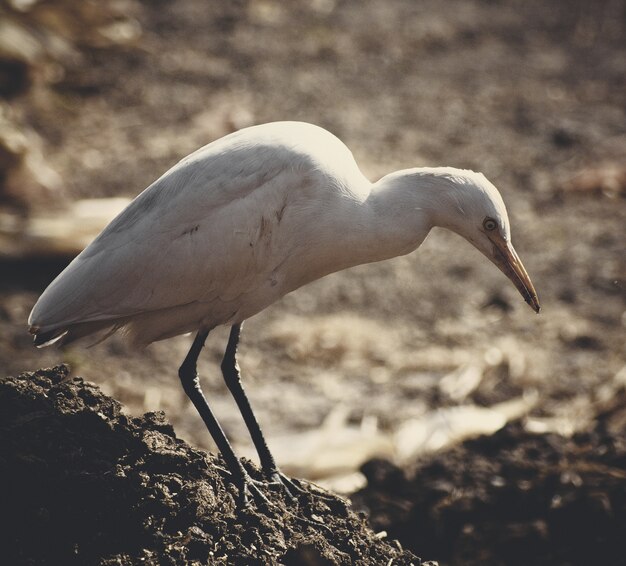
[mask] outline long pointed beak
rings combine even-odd
[[[494,234],[488,236],[493,244],[493,256],[492,260],[498,267],[514,284],[530,307],[538,314],[540,310],[540,304],[537,294],[530,278],[520,259],[511,243],[507,242],[498,234]]]

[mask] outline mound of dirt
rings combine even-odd
[[[178,440],[162,413],[149,413],[138,419],[124,415],[120,403],[102,394],[98,388],[80,378],[69,378],[66,365],[0,380],[0,523],[0,546],[5,564],[208,564],[368,564],[420,565],[419,558],[374,534],[363,517],[352,512],[345,501],[306,485],[297,503],[288,502],[279,491],[263,488],[273,507],[261,508],[263,504],[238,505],[238,491],[230,482],[223,462]],[[259,477],[258,469],[251,463],[245,463],[253,477]]]
[[[352,498],[355,506],[369,510],[371,524],[376,529],[384,529],[408,548],[418,548],[427,555],[437,555],[444,564],[543,565],[573,565],[626,564],[624,549],[626,530],[626,395],[623,391],[599,417],[593,430],[568,438],[555,434],[531,434],[520,422],[512,423],[494,435],[479,438],[421,461],[408,479],[401,470],[384,460],[372,460],[362,468],[368,478],[368,486]]]

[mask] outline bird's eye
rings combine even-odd
[[[489,231],[493,231],[497,226],[497,222],[494,219],[490,218],[486,218],[483,222],[483,226],[485,230]]]

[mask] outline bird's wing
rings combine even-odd
[[[110,320],[199,301],[230,300],[245,292],[261,272],[269,272],[282,261],[280,246],[271,246],[272,229],[299,184],[310,188],[313,183],[307,177],[321,174],[305,159],[295,159],[286,149],[282,151],[270,146],[251,149],[245,146],[212,148],[212,144],[182,161],[137,197],[70,265],[46,290],[33,309],[29,321],[32,326],[44,331],[82,322]]]

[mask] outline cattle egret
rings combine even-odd
[[[387,259],[414,251],[434,226],[447,228],[463,236],[506,274],[536,313],[541,308],[533,284],[512,245],[507,211],[498,191],[482,174],[448,167],[410,169],[394,172],[372,184],[360,171],[349,149],[331,133],[314,125],[295,122],[278,122],[247,128],[223,137],[187,156],[134,199],[72,263],[45,290],[30,313],[29,322],[36,346],[64,343],[104,330],[105,338],[121,328],[140,346],[189,332],[198,333],[179,371],[181,384],[210,431],[246,501],[249,494],[260,497],[260,491],[244,469],[215,418],[199,385],[196,362],[211,329],[228,324],[232,329],[220,368],[254,441],[265,477],[272,482],[280,482],[290,494],[299,488],[279,472],[242,387],[236,354],[243,322],[288,293],[325,275],[357,265]]]

